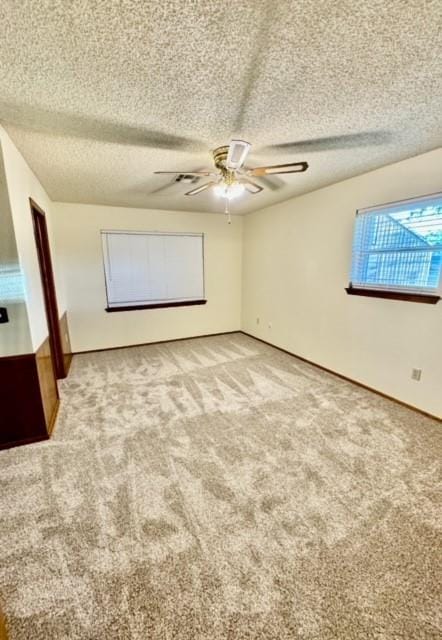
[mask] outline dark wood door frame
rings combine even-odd
[[[33,222],[39,264],[44,298],[52,360],[55,374],[57,378],[65,378],[67,374],[64,361],[59,319],[54,276],[53,272],[45,212],[30,198],[30,204]]]

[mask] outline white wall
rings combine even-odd
[[[40,346],[48,334],[47,323],[32,220],[29,201],[30,197],[45,211],[51,245],[53,248],[53,237],[51,225],[51,210],[52,204],[46,192],[2,127],[0,125],[0,139],[3,153],[8,191],[20,266],[23,270],[25,282],[27,311],[31,333],[32,347],[34,351]],[[53,264],[56,282],[59,311],[61,315],[65,309],[65,302],[63,292],[63,284],[59,276],[56,258],[52,250]]]
[[[72,346],[74,351],[89,350],[143,343],[235,330],[240,329],[241,293],[242,218],[236,217],[229,226],[224,215],[159,211],[105,206],[53,203],[53,226],[55,243],[66,285],[67,304]],[[111,229],[203,232],[205,236],[205,278],[207,305],[195,306],[107,313],[100,229]]]
[[[436,305],[348,296],[343,288],[348,285],[353,225],[356,209],[442,190],[442,149],[435,151],[362,175],[248,215],[244,222],[243,282],[243,329],[256,336],[437,416],[442,415],[442,301]],[[423,368],[422,380],[416,383],[410,377],[412,367]]]
[[[33,351],[30,333],[26,304],[23,302],[19,303],[16,302],[12,303],[2,303],[2,306],[6,306],[8,314],[9,322],[0,324],[0,357],[22,355]]]
[[[7,308],[9,322],[0,324],[0,357],[29,353],[32,349],[32,345],[26,306],[24,299],[17,290],[13,303],[6,292],[5,283],[5,275],[8,281],[12,270],[18,273],[19,267],[18,254],[14,230],[4,167],[3,155],[0,142],[0,306]]]

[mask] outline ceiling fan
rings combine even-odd
[[[301,162],[252,168],[246,168],[245,163],[251,147],[251,143],[241,140],[231,140],[230,144],[216,148],[213,152],[215,170],[209,170],[185,172],[186,177],[209,177],[213,179],[185,193],[186,196],[195,196],[209,189],[213,189],[215,193],[226,200],[226,213],[228,201],[239,196],[246,191],[251,194],[258,194],[264,189],[250,178],[270,175],[305,172],[309,166],[307,162]],[[156,171],[155,174],[181,174],[183,171]]]

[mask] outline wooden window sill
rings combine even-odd
[[[360,296],[380,298],[397,300],[406,301],[429,304],[436,304],[441,299],[440,296],[432,294],[416,294],[403,292],[369,289],[353,287],[350,286],[345,289],[348,295],[356,295]]]
[[[198,305],[202,305],[206,304],[207,300],[203,299],[199,300],[195,300],[172,302],[163,302],[147,304],[133,305],[113,307],[106,307],[105,310],[107,312],[115,312],[130,311],[148,309],[153,309],[173,307],[190,306]]]

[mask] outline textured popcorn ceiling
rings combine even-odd
[[[182,196],[188,186],[171,183],[174,177],[152,175],[154,170],[188,171],[211,166],[210,150],[236,136],[252,142],[251,165],[306,160],[311,164],[308,173],[274,179],[265,191],[232,204],[234,212],[249,211],[439,146],[442,140],[441,21],[441,0],[366,0],[360,4],[350,0],[195,1],[90,0],[3,0],[0,6],[0,120],[54,200],[169,209],[205,211],[222,211],[222,202],[209,193],[191,198]],[[267,145],[305,141],[300,147],[269,151]],[[322,151],[310,141],[323,136],[332,138]],[[361,134],[338,142],[337,135]]]

